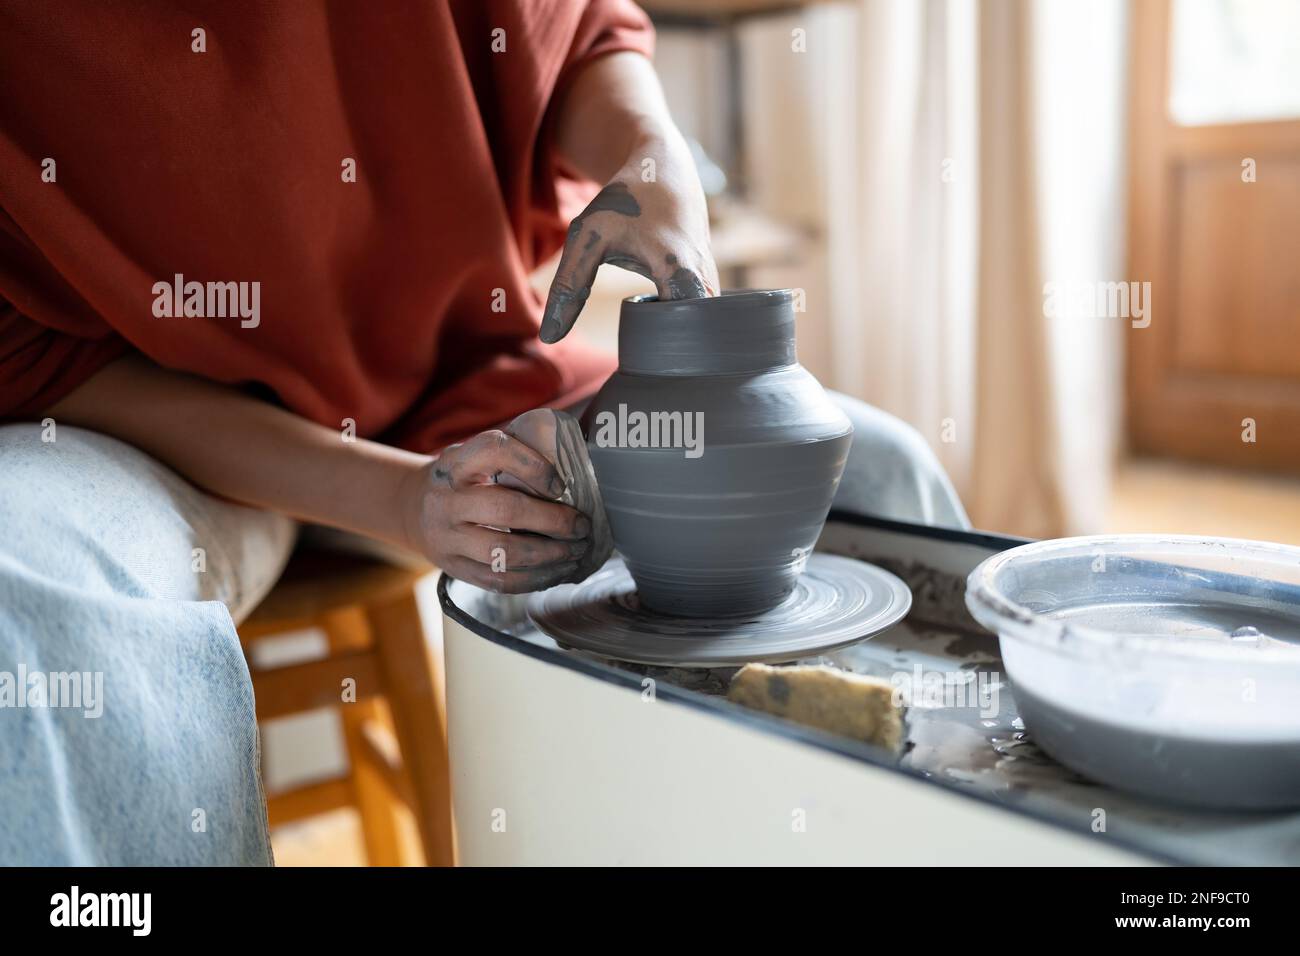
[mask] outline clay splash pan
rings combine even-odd
[[[1028,542],[1006,536],[921,526],[833,510],[818,545],[819,552],[858,559],[887,569],[907,583],[914,600],[906,618],[871,638],[807,660],[886,680],[908,677],[908,685],[925,687],[930,676],[971,675],[970,688],[986,691],[952,699],[913,694],[907,718],[907,743],[901,758],[843,738],[833,738],[771,716],[743,710],[724,698],[734,669],[675,669],[597,660],[590,655],[565,650],[533,624],[526,611],[528,596],[496,594],[443,576],[438,587],[446,628],[466,641],[483,641],[528,661],[536,680],[534,705],[542,715],[552,703],[545,678],[552,668],[618,685],[639,702],[648,676],[656,680],[659,701],[710,712],[744,732],[760,727],[771,736],[859,762],[868,770],[978,800],[999,817],[1005,813],[1140,853],[1145,859],[1191,865],[1300,865],[1300,810],[1207,810],[1114,787],[1073,771],[1048,755],[1021,718],[1018,687],[1008,681],[997,637],[970,617],[965,601],[968,576],[982,561]],[[1096,829],[1096,808],[1105,807],[1107,826],[1101,834]],[[862,806],[861,813],[879,816],[880,805]]]
[[[1300,806],[1300,548],[1231,539],[1135,535],[1061,539],[1020,546],[987,559],[969,575],[966,602],[973,617],[999,635],[1002,659],[1026,725],[1040,746],[1063,764],[1088,777],[1116,787],[1178,803],[1212,808],[1263,809]]]

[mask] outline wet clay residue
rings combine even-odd
[[[697,273],[684,267],[679,267],[665,280],[669,299],[701,298],[708,296],[709,292],[705,284]],[[666,264],[671,267],[677,265],[678,261],[675,255],[670,254],[666,255]]]
[[[913,593],[913,604],[908,619],[962,632],[946,648],[947,652],[956,656],[987,655],[997,656],[997,639],[975,621],[965,607],[966,580],[964,576],[949,574],[914,561],[903,561],[858,554],[853,556],[885,568],[903,580]]]
[[[979,657],[984,658],[997,657],[997,641],[993,636],[985,633],[974,633],[960,632],[945,647],[945,653],[955,657]]]
[[[587,218],[596,213],[605,211],[614,212],[627,217],[640,217],[642,208],[625,183],[615,182],[604,187],[588,205],[573,221],[570,227],[570,234],[580,232]]]

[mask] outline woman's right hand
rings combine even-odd
[[[590,546],[591,524],[584,514],[556,500],[565,492],[563,481],[552,463],[526,444],[500,430],[490,430],[448,448],[412,476],[402,489],[402,506],[410,546],[456,578],[496,592],[517,593],[541,590],[562,582],[577,569],[578,560]]]

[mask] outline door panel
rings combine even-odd
[[[1168,59],[1170,4],[1165,0],[1134,3],[1132,154],[1130,213],[1130,279],[1151,282],[1151,324],[1128,332],[1128,419],[1130,444],[1140,452],[1300,473],[1300,120],[1179,126],[1169,118]],[[1241,440],[1250,421],[1254,422],[1254,443]]]
[[[1188,162],[1179,169],[1173,198],[1174,236],[1172,279],[1177,284],[1171,313],[1179,319],[1172,364],[1179,370],[1300,378],[1300,343],[1295,342],[1300,294],[1300,229],[1300,158],[1268,161],[1264,178],[1246,188],[1240,179],[1241,167],[1231,160]],[[1269,348],[1270,343],[1286,343],[1289,337],[1293,347]]]

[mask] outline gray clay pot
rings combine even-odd
[[[619,335],[619,366],[585,412],[583,426],[615,542],[636,582],[640,603],[657,612],[694,617],[754,615],[774,607],[790,594],[825,521],[850,448],[853,426],[812,375],[796,362],[794,297],[789,289],[725,293],[719,297],[669,301],[637,296],[622,303]],[[646,447],[657,438],[661,447]]]

